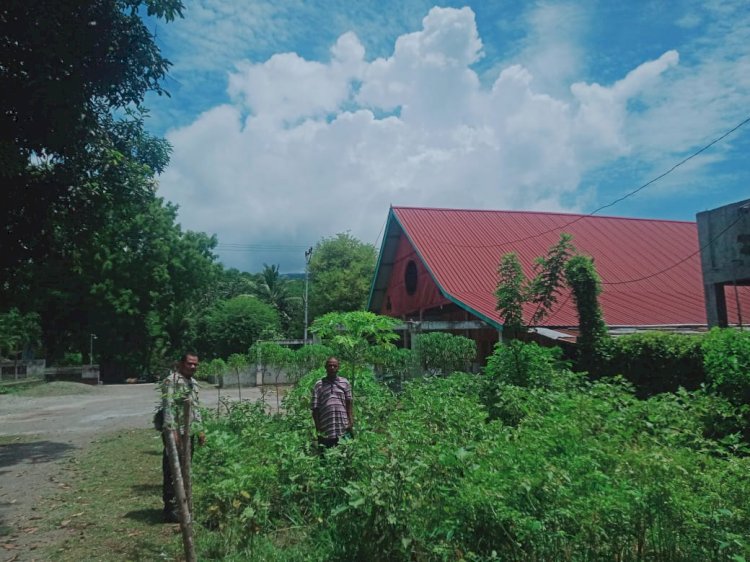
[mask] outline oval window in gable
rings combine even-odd
[[[405,270],[404,279],[406,291],[408,295],[414,295],[417,289],[418,275],[417,267],[415,262],[412,260],[408,262]]]

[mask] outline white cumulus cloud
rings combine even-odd
[[[180,218],[185,227],[219,234],[220,242],[253,244],[276,243],[311,245],[324,236],[347,231],[367,242],[375,243],[391,205],[577,210],[588,194],[575,193],[585,172],[625,155],[641,133],[630,120],[649,119],[649,99],[657,108],[680,57],[675,50],[643,63],[612,84],[575,82],[564,96],[556,97],[538,87],[531,69],[516,64],[503,69],[489,87],[482,86],[472,66],[484,55],[473,12],[469,9],[432,8],[423,20],[421,29],[397,38],[391,56],[368,61],[361,41],[352,33],[343,34],[331,48],[329,61],[309,61],[294,53],[275,54],[263,62],[240,61],[229,71],[227,88],[232,102],[203,113],[191,125],[170,131],[167,137],[175,148],[171,165],[161,179],[161,194],[181,205]],[[282,270],[301,270],[302,252],[293,256],[276,255],[224,256],[227,264],[254,269],[266,260],[282,261]],[[630,103],[646,104],[634,118]],[[571,63],[562,74],[573,72]]]

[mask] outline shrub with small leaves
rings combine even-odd
[[[703,361],[706,374],[706,381],[709,387],[723,395],[735,404],[750,404],[750,333],[729,329],[714,328],[704,339],[702,346],[703,354]]]

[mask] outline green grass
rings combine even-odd
[[[102,438],[90,447],[82,456],[72,459],[70,465],[71,474],[66,483],[70,486],[50,501],[44,522],[48,529],[60,529],[53,535],[56,539],[47,545],[44,559],[62,561],[132,561],[175,560],[181,551],[179,526],[162,524],[161,497],[161,443],[158,433],[150,430],[128,430]]]
[[[45,380],[38,378],[26,379],[28,380],[15,381],[7,380],[3,382],[0,382],[0,395],[14,394],[18,394],[31,388],[34,386],[43,385]]]
[[[96,387],[88,384],[74,382],[58,381],[46,383],[42,382],[30,382],[26,383],[4,384],[0,387],[0,394],[12,394],[17,396],[32,397],[64,396],[82,394],[90,394],[96,391]]]
[[[39,437],[35,435],[0,435],[0,446],[5,445],[16,443],[29,443],[35,441],[39,439]]]

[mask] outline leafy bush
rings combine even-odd
[[[493,354],[488,358],[484,373],[489,378],[498,383],[526,387],[550,387],[561,363],[562,351],[558,348],[548,348],[542,347],[535,343],[524,343],[518,340],[513,340],[506,344],[496,344]]]
[[[234,353],[243,353],[247,351],[248,347],[265,333],[280,331],[280,321],[278,313],[273,307],[252,296],[241,295],[230,299],[220,301],[206,312],[205,316],[201,318],[198,327],[198,341],[203,343],[198,351],[207,358],[220,357],[227,357]]]
[[[64,352],[62,359],[58,363],[59,366],[79,366],[83,365],[83,357],[82,353],[78,352]]]
[[[604,345],[609,344],[607,330],[598,298],[602,291],[600,278],[595,268],[593,258],[582,255],[577,255],[570,258],[565,265],[565,273],[566,281],[571,290],[572,297],[577,309],[579,329],[579,334],[576,341],[578,368],[582,370],[591,371],[596,369],[600,359],[598,351]]]
[[[727,329],[714,328],[704,339],[702,346],[706,380],[709,387],[723,395],[736,404],[750,404],[750,333]]]
[[[599,364],[602,370],[595,374],[607,376],[621,375],[634,384],[638,395],[644,397],[663,392],[672,392],[681,387],[691,390],[697,389],[704,380],[703,362],[700,337],[687,335],[653,332],[622,336],[607,341],[605,349],[600,351]]]
[[[195,375],[198,380],[207,381],[214,377],[218,382],[228,371],[228,367],[225,361],[221,357],[210,361],[201,363]]]
[[[393,390],[400,391],[405,380],[411,378],[417,373],[416,358],[414,353],[410,349],[391,347],[392,348],[378,350],[374,352],[368,353],[368,361],[373,365],[380,380],[387,384]]]
[[[456,494],[448,497],[447,509],[455,522],[454,535],[481,558],[491,558],[493,551],[508,560],[717,560],[742,559],[750,553],[747,531],[742,529],[750,514],[739,490],[749,490],[750,479],[741,475],[741,468],[750,466],[745,458],[729,457],[723,445],[703,438],[701,422],[692,416],[688,394],[679,399],[658,398],[647,401],[636,400],[626,387],[599,382],[580,392],[554,394],[548,399],[551,404],[539,412],[530,411],[523,423],[507,435],[487,440],[487,453],[477,460],[477,466],[460,483]]]
[[[458,371],[469,371],[477,353],[476,342],[468,338],[444,332],[432,332],[418,335],[415,344],[416,357],[423,372],[435,375],[439,374],[446,375]]]
[[[365,311],[339,313],[335,312],[328,313],[316,319],[309,330],[321,339],[322,343],[333,350],[335,355],[343,362],[342,371],[357,370],[364,362],[373,349],[380,350],[387,350],[393,347],[392,341],[399,338],[393,331],[398,322],[395,318],[378,315]]]
[[[332,350],[326,346],[317,344],[305,345],[294,352],[294,362],[295,380],[315,369],[323,365],[327,358],[333,354]]]

